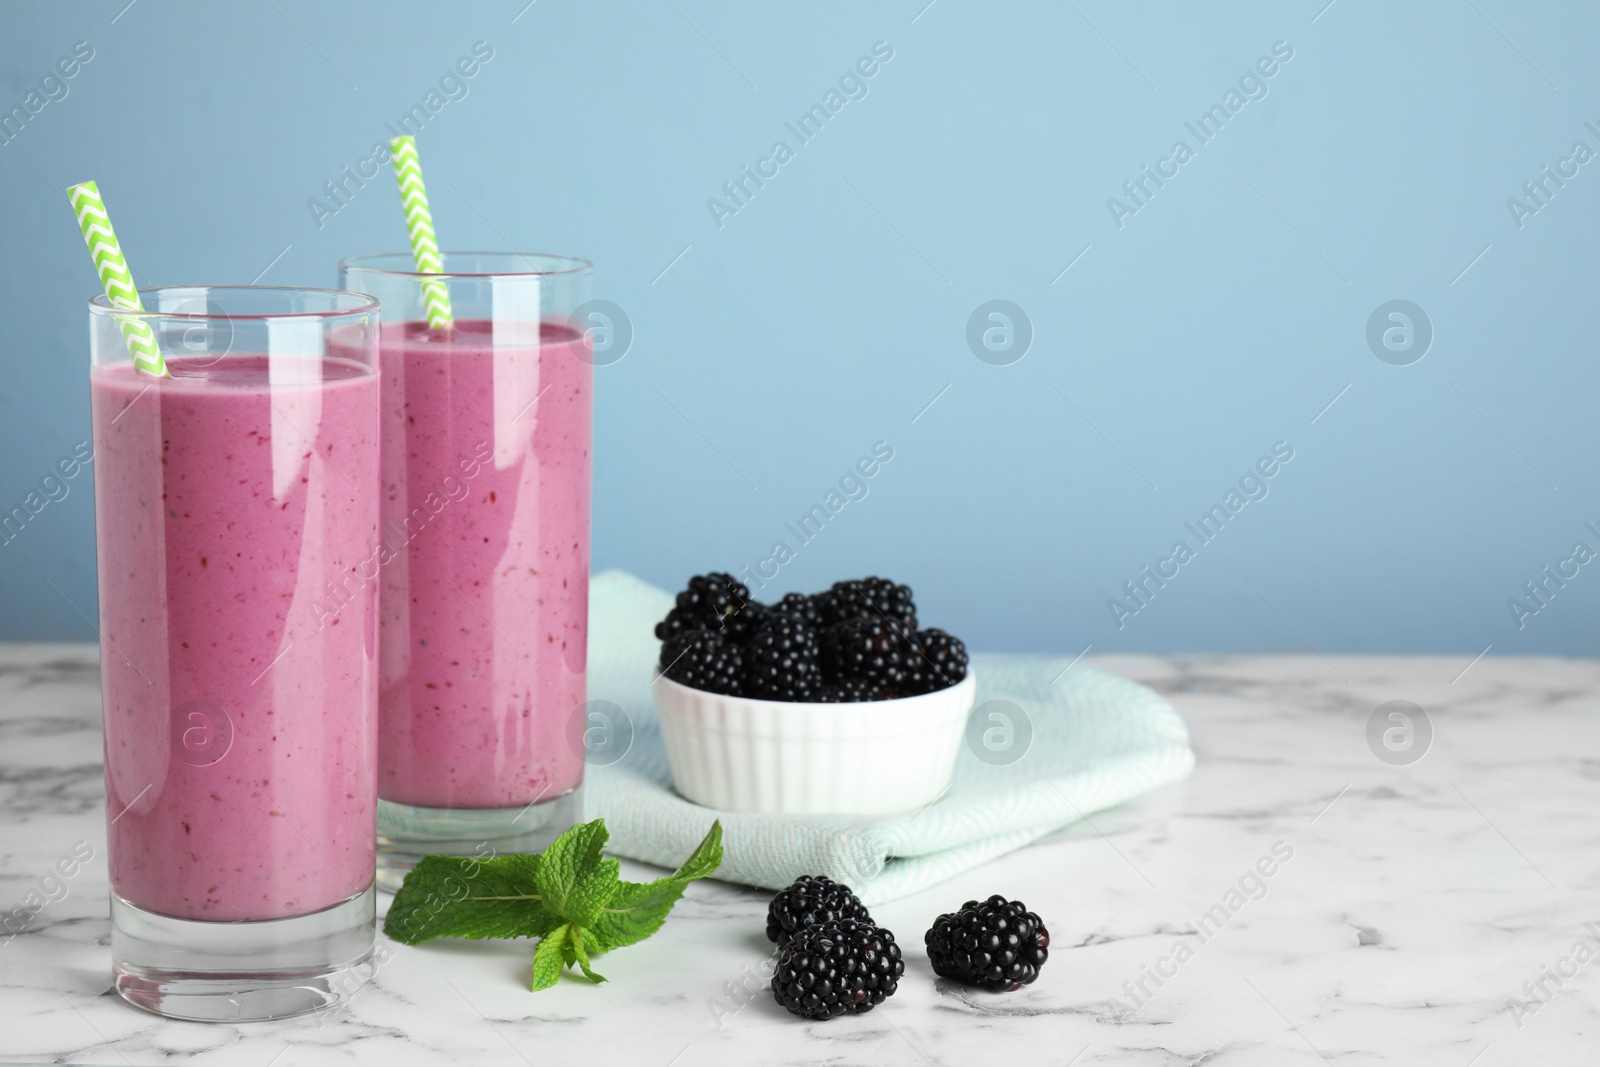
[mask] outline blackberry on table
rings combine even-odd
[[[940,628],[928,628],[918,632],[912,640],[905,679],[902,685],[902,695],[913,695],[937,691],[955,685],[966,677],[969,658],[963,642]]]
[[[766,699],[797,702],[809,701],[823,682],[819,661],[819,642],[815,629],[786,616],[772,616],[751,639],[745,650],[745,676],[748,694]]]
[[[660,663],[663,672],[667,677],[692,688],[715,693],[737,695],[742,691],[742,658],[739,648],[728,643],[722,634],[708,630],[689,630],[668,638],[663,642]]]
[[[776,894],[769,905],[766,932],[769,941],[782,945],[799,932],[811,926],[847,920],[869,922],[870,914],[848,886],[832,881],[827,876],[800,876],[790,886]]]
[[[677,594],[674,607],[655,629],[655,635],[663,641],[689,629],[723,630],[728,617],[739,614],[750,601],[749,589],[726,572],[713,572],[691,578],[685,589]]]
[[[908,633],[916,631],[916,611],[911,588],[888,579],[870,576],[865,578],[835,582],[826,595],[826,614],[830,622],[840,622],[853,618],[865,617],[894,620]]]
[[[855,618],[836,624],[827,631],[823,644],[823,664],[829,678],[865,680],[884,690],[895,691],[902,683],[908,667],[908,657],[912,655],[909,638],[895,622],[877,618]]]
[[[869,1011],[894,993],[904,972],[902,953],[891,932],[865,921],[845,920],[808,927],[781,947],[771,986],[776,1001],[792,1014],[811,1019],[826,1019],[845,1014],[858,1014]]]
[[[1040,917],[1018,902],[995,894],[983,902],[967,901],[957,913],[940,915],[924,936],[928,954],[936,974],[968,984],[996,991],[1012,991],[1034,981],[1048,957],[1049,934]]]
[[[857,678],[843,678],[825,683],[816,694],[815,701],[821,703],[853,703],[889,699],[893,694],[876,683]]]

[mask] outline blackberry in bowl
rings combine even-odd
[[[911,588],[880,577],[843,581],[818,594],[790,593],[772,605],[761,604],[726,573],[693,577],[655,633],[663,639],[659,674],[652,686],[677,791],[697,803],[724,811],[879,814],[918,809],[947,789],[976,691],[964,643],[942,629],[920,629]]]
[[[770,620],[752,636],[746,650],[744,674],[747,692],[765,699],[795,702],[811,701],[821,687],[823,677],[819,661],[819,642],[817,632],[802,621],[779,615]]]

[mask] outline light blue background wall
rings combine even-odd
[[[637,335],[627,358],[598,372],[594,560],[674,587],[693,571],[754,565],[876,440],[891,442],[895,459],[785,568],[767,593],[878,571],[914,584],[924,617],[989,650],[1270,649],[1592,654],[1600,607],[1600,562],[1586,567],[1520,630],[1506,602],[1599,525],[1595,282],[1600,162],[1589,164],[1519,229],[1506,201],[1600,125],[1600,7],[1581,3],[1518,5],[1505,0],[1180,4],[904,2],[762,5],[683,0],[356,4],[279,0],[65,4],[10,1],[0,11],[0,107],[8,109],[80,39],[95,57],[0,153],[0,506],[19,505],[50,465],[88,435],[84,303],[97,284],[61,188],[98,178],[129,256],[148,283],[253,280],[330,285],[339,256],[403,246],[398,199],[386,172],[319,228],[306,204],[481,39],[495,56],[427,126],[419,142],[446,245],[572,251],[599,263],[598,293],[627,309]],[[87,475],[0,550],[0,637],[87,638],[95,609],[92,502]],[[1171,544],[1278,440],[1295,458],[1121,630],[1106,602]],[[878,40],[894,59],[736,215],[715,225],[706,201],[769,147]],[[1294,58],[1120,230],[1106,201],[1162,155],[1278,40]],[[1427,357],[1408,367],[1380,362],[1364,338],[1373,309],[1397,297],[1422,306],[1436,333]],[[1022,306],[1035,332],[1030,352],[1010,367],[981,363],[964,340],[969,314],[996,297]]]

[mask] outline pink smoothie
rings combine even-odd
[[[172,377],[157,379],[120,364],[91,370],[111,883],[115,894],[142,908],[178,918],[227,921],[268,919],[312,913],[365,891],[374,876],[376,787],[377,564],[371,561],[379,526],[379,379],[369,369],[343,362],[275,363],[269,388],[266,357],[229,356],[208,367],[171,360]],[[312,382],[286,380],[298,365]]]
[[[563,327],[461,319],[448,331],[432,331],[424,324],[385,325],[382,330],[384,539],[396,555],[382,570],[379,794],[386,800],[419,807],[493,809],[556,799],[582,783],[583,755],[569,742],[568,724],[584,705],[590,524],[591,363],[586,337]]]

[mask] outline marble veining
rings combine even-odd
[[[375,979],[341,1010],[272,1024],[204,1025],[166,1021],[125,1006],[110,992],[97,658],[91,647],[0,645],[0,910],[19,906],[60,857],[87,846],[94,854],[15,937],[0,936],[0,1061],[244,1065],[470,1062],[476,1065],[915,1064],[1198,1065],[1388,1064],[1460,1067],[1592,1062],[1600,1002],[1600,664],[1593,661],[1287,656],[1112,656],[1094,662],[1164,692],[1190,720],[1200,764],[1191,779],[1045,839],[944,885],[875,910],[907,949],[907,975],[896,997],[863,1017],[805,1024],[777,1009],[759,979],[771,949],[762,933],[766,894],[717,883],[695,884],[661,935],[604,959],[605,987],[569,981],[538,995],[528,993],[528,943],[445,943],[414,949],[385,942]],[[935,979],[920,943],[934,915],[995,891],[1021,898],[1048,920],[1055,948],[1038,984],[1012,995],[988,995]],[[1430,751],[1408,767],[1381,762],[1367,744],[1367,719],[1378,705],[1399,698],[1421,705],[1434,725]]]

